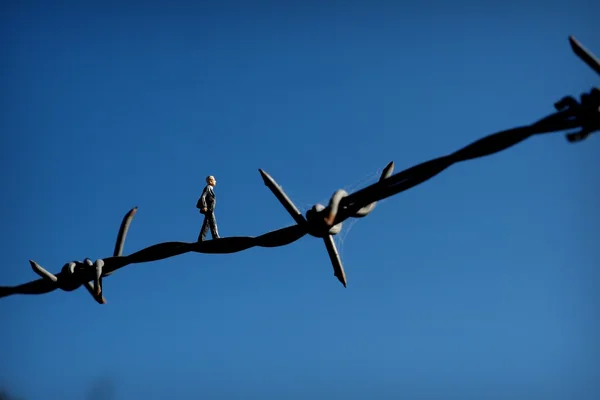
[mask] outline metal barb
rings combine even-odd
[[[302,225],[306,223],[306,221],[302,214],[291,200],[286,194],[281,186],[277,184],[275,180],[267,173],[261,169],[258,170],[261,175],[264,183],[271,191],[296,222],[297,224]]]
[[[600,60],[590,51],[583,46],[572,34],[569,38],[569,42],[574,53],[581,59],[593,70],[600,75]]]

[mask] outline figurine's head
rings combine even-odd
[[[206,183],[211,186],[215,186],[216,185],[216,181],[215,177],[211,175],[206,178]]]

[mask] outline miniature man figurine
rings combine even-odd
[[[203,191],[201,196],[198,201],[197,206],[200,210],[200,214],[204,214],[204,221],[200,233],[198,237],[198,241],[204,241],[210,227],[212,238],[215,239],[219,238],[219,235],[214,212],[216,204],[216,198],[213,187],[216,185],[216,180],[213,176],[209,176],[205,179],[207,184]]]

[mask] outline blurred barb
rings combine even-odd
[[[581,59],[591,68],[600,75],[600,60],[592,53],[588,50],[573,36],[569,36],[569,42],[574,53]]]
[[[594,132],[600,130],[600,88],[595,88],[588,94],[582,94],[580,104],[572,97],[566,97],[555,105],[558,110],[565,109],[569,109],[574,110],[577,115],[573,118],[582,120],[581,130],[569,133],[566,136],[568,141],[573,143],[581,141],[585,139]],[[574,37],[570,35],[569,40],[571,47],[575,54],[589,66],[593,70],[600,75],[600,60],[592,53],[588,50]]]

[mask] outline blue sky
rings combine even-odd
[[[472,4],[355,2],[235,3],[161,6],[71,5],[3,5],[0,27],[2,40],[2,203],[1,212],[4,255],[0,283],[7,286],[35,279],[28,258],[55,272],[67,261],[110,256],[122,216],[133,206],[139,206],[125,246],[126,254],[162,241],[195,241],[202,221],[194,206],[208,174],[217,176],[217,218],[221,235],[257,235],[294,222],[262,183],[258,167],[270,173],[304,212],[340,188],[355,190],[376,181],[381,169],[393,159],[397,171],[450,152],[488,133],[543,118],[562,95],[579,95],[598,83],[598,77],[571,52],[567,39],[571,33],[599,55],[598,4],[550,1],[540,10],[533,1]],[[593,399],[599,392],[598,295],[600,251],[595,247],[600,232],[598,138],[570,146],[561,133],[531,139],[503,153],[454,166],[422,185],[380,203],[369,218],[347,223],[337,239],[349,281],[345,290],[334,277],[322,241],[308,237],[281,249],[254,249],[231,255],[188,254],[159,262],[126,267],[105,280],[106,306],[98,306],[83,289],[40,296],[14,296],[1,300],[0,385],[25,399],[295,399],[508,399]],[[91,397],[96,386],[106,387],[104,397]]]

